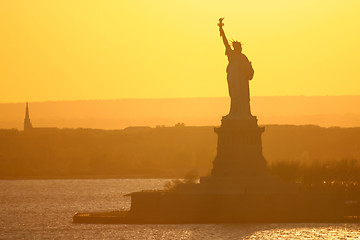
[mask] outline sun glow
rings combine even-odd
[[[228,38],[244,42],[244,52],[253,63],[255,71],[254,79],[251,83],[251,95],[355,95],[360,93],[359,77],[360,35],[358,30],[360,1],[287,1],[283,0],[242,2],[238,1],[152,1],[69,1],[35,1],[1,1],[0,6],[0,30],[2,34],[0,41],[0,102],[90,99],[147,98],[197,97],[227,96],[226,74],[225,69],[227,62],[216,24],[219,17],[225,17],[224,28]]]

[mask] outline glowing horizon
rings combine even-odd
[[[360,33],[356,30],[360,21],[360,1],[312,1],[290,2],[285,0],[248,2],[230,1],[219,2],[213,1],[108,1],[45,1],[35,0],[30,2],[24,1],[4,1],[0,3],[0,30],[3,36],[0,40],[0,103],[10,102],[103,99],[217,97],[227,96],[226,74],[225,70],[227,62],[216,24],[219,17],[225,17],[225,31],[229,39],[235,39],[244,43],[244,52],[253,63],[255,75],[250,84],[251,96],[279,96],[302,95],[306,96],[341,95],[360,95],[360,71],[358,66],[360,55]]]

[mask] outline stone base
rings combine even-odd
[[[267,174],[266,169],[266,162],[263,156],[262,151],[261,135],[264,131],[264,128],[257,125],[257,118],[254,116],[250,116],[245,118],[231,118],[227,117],[223,118],[221,127],[214,129],[218,136],[217,155],[214,161],[211,176],[216,179],[231,179],[235,181],[239,178],[247,177],[264,176]]]
[[[237,179],[221,177],[215,177],[211,176],[207,177],[201,177],[200,180],[199,189],[201,189],[201,192],[207,193],[226,194],[282,194],[297,193],[300,189],[300,187],[294,184],[286,183],[282,181],[277,177],[268,175],[260,176],[237,178]]]

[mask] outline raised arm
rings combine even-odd
[[[219,20],[218,27],[219,25],[220,36],[221,36],[226,49],[227,50],[231,50],[231,48],[229,44],[224,31],[223,28],[224,25],[222,21],[223,21],[224,18],[220,18]]]

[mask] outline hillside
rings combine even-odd
[[[15,130],[0,130],[0,177],[4,178],[9,177],[21,178],[32,177],[181,177],[191,171],[203,176],[210,172],[216,152],[217,139],[212,127],[185,127],[136,128],[129,128],[122,130],[70,129],[58,129],[46,132],[41,132],[30,134]],[[263,137],[263,153],[269,163],[283,161],[304,162],[309,163],[348,159],[360,160],[360,128],[326,128],[315,126],[267,125]]]

